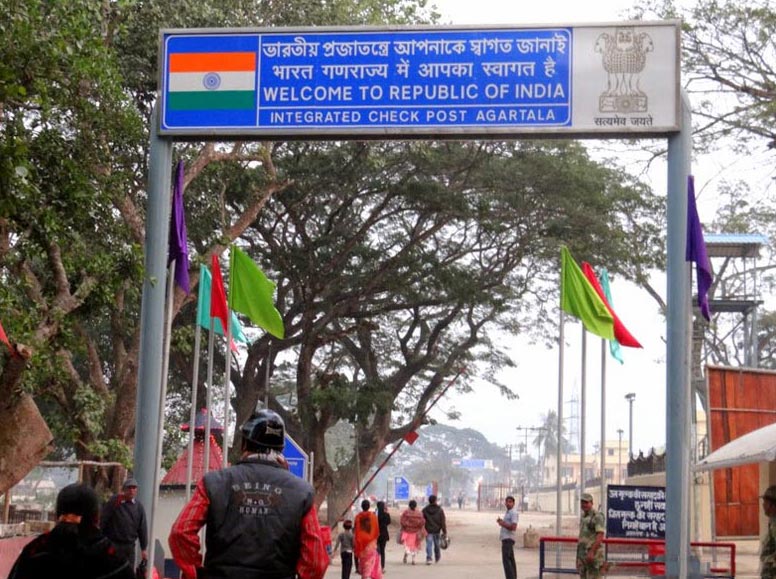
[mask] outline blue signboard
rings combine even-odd
[[[293,474],[301,478],[306,480],[306,470],[309,457],[295,441],[287,434],[285,436],[285,444],[283,454],[289,465],[289,471]]]
[[[572,117],[572,28],[549,28],[472,30],[451,28],[395,30],[261,31],[239,32],[162,30],[160,133],[246,135],[366,134],[377,135],[434,131],[465,133],[475,129],[571,127]]]
[[[665,539],[666,496],[664,487],[648,487],[621,485],[608,485],[607,490],[607,501],[605,517],[607,526],[606,536],[612,538]]]
[[[394,479],[394,500],[408,500],[410,496],[410,487],[409,483],[406,478],[397,475]]]

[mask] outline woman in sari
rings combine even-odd
[[[415,557],[417,553],[424,541],[425,530],[425,520],[421,511],[417,510],[417,503],[414,499],[409,502],[409,508],[402,512],[400,520],[401,532],[401,537],[405,550],[402,563],[406,564],[408,560],[408,555],[411,559],[411,564],[415,566]]]
[[[361,504],[362,512],[356,515],[354,521],[354,555],[357,559],[358,570],[364,579],[382,579],[382,574],[379,555],[377,549],[377,542],[379,535],[378,520],[376,514],[370,511],[370,501],[365,499]]]

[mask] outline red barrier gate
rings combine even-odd
[[[657,577],[665,575],[665,542],[661,540],[617,539],[604,539],[605,557],[605,575],[644,577]],[[715,542],[692,542],[690,546],[690,574],[710,579],[734,579],[736,544]],[[545,575],[577,574],[576,565],[576,553],[577,539],[572,537],[541,537],[540,542],[540,558],[539,579],[548,579]]]

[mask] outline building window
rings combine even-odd
[[[607,455],[610,456],[614,456],[615,452],[614,453],[614,449],[610,448],[611,449],[607,449]]]
[[[605,475],[606,479],[614,480],[614,469],[610,468],[606,468],[605,471]]]

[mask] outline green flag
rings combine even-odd
[[[588,331],[608,340],[614,340],[614,320],[603,301],[598,295],[585,276],[578,264],[574,260],[565,246],[561,247],[561,309],[580,320]]]
[[[230,309],[244,314],[256,324],[278,338],[284,338],[284,328],[282,319],[273,302],[273,296],[275,289],[275,284],[267,279],[259,267],[244,253],[237,246],[232,246],[230,262],[229,305]]]
[[[210,329],[210,308],[212,277],[207,267],[203,265],[200,268],[200,276],[198,297],[197,318],[198,324],[205,329]],[[249,341],[243,332],[240,322],[235,314],[231,311],[231,334],[233,340],[244,343],[248,343]],[[220,335],[224,335],[223,327],[219,318],[215,316],[214,321],[214,331]]]

